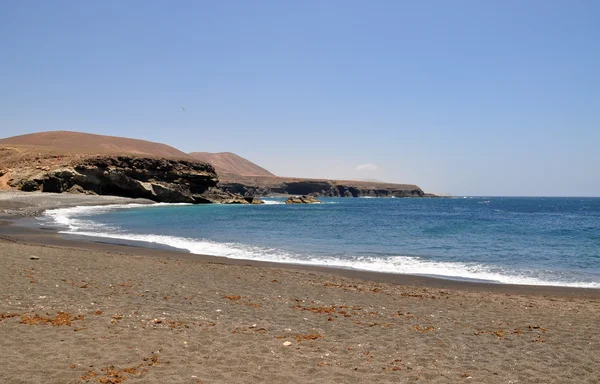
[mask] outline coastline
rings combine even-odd
[[[179,251],[65,238],[53,231],[14,225],[15,215],[0,218],[0,288],[0,347],[4,351],[0,382],[17,383],[168,383],[343,383],[424,381],[429,383],[470,382],[501,383],[562,383],[566,382],[595,383],[600,362],[600,330],[595,326],[600,320],[600,289],[504,285],[462,282],[424,277],[240,260],[191,254]]]
[[[574,297],[583,297],[600,299],[600,289],[592,288],[534,285],[523,285],[465,281],[439,277],[367,271],[362,270],[302,264],[285,263],[229,258],[220,256],[197,254],[191,253],[185,250],[163,246],[150,246],[142,242],[126,241],[119,243],[104,238],[72,235],[63,235],[52,229],[35,228],[31,225],[23,226],[14,224],[23,218],[15,218],[8,220],[0,218],[0,239],[28,245],[35,245],[69,249],[116,252],[132,256],[145,256],[159,258],[178,259],[205,263],[254,267],[311,272],[360,280],[376,283],[387,283],[397,285],[470,291],[509,294]]]
[[[81,236],[74,234],[60,234],[56,230],[48,228],[43,229],[34,225],[18,225],[19,221],[41,215],[45,211],[54,209],[81,206],[119,205],[126,204],[141,204],[154,205],[158,203],[145,199],[136,199],[113,196],[108,196],[28,192],[0,192],[0,227],[4,235],[0,236],[27,244],[101,250],[109,248],[113,251],[141,255],[151,254],[156,257],[180,258],[188,260],[226,264],[313,271],[370,281],[394,284],[493,292],[500,293],[542,295],[579,296],[600,298],[600,289],[596,288],[497,283],[493,282],[473,281],[442,277],[380,272],[330,266],[262,261],[231,258],[205,254],[195,254],[183,249],[137,241],[115,240],[108,238]]]
[[[5,219],[40,216],[44,211],[53,209],[80,206],[127,204],[156,204],[155,202],[147,199],[135,199],[115,196],[60,193],[36,192],[6,191],[0,191],[0,220]]]

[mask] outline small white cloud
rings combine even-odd
[[[377,165],[376,165],[372,163],[368,163],[366,164],[360,165],[356,167],[356,170],[359,171],[374,171],[378,169]]]

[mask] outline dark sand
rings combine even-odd
[[[417,381],[431,383],[597,383],[600,376],[600,290],[464,283],[411,276],[391,275],[232,260],[162,250],[69,240],[47,231],[15,226],[5,219],[0,230],[0,383],[283,383],[388,383]],[[31,203],[0,196],[0,209],[12,214],[32,210]],[[44,204],[33,203],[38,211]]]

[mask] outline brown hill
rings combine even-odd
[[[190,158],[186,153],[164,144],[142,140],[68,131],[50,131],[23,135],[0,139],[0,145],[4,146],[9,145],[36,147],[40,149],[51,148],[67,154],[71,153],[76,154],[125,154],[148,155],[162,157]]]
[[[219,175],[224,174],[231,174],[245,176],[275,176],[274,174],[252,162],[233,153],[227,152],[216,153],[200,152],[193,152],[188,154],[200,161],[212,164]]]

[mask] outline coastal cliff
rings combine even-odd
[[[294,178],[252,176],[228,175],[220,175],[219,188],[225,191],[246,196],[299,195],[331,197],[438,197],[434,195],[425,193],[421,188],[412,184],[401,184],[357,181],[347,180],[306,179]]]
[[[248,204],[249,200],[238,194],[220,190],[217,186],[218,178],[214,169],[210,164],[190,160],[159,158],[129,155],[117,156],[80,156],[66,160],[56,156],[59,162],[43,161],[41,166],[33,164],[26,166],[21,164],[18,169],[3,170],[4,175],[10,177],[7,182],[8,186],[22,191],[65,192],[120,196],[136,198],[146,198],[158,202],[181,203],[207,203]]]

